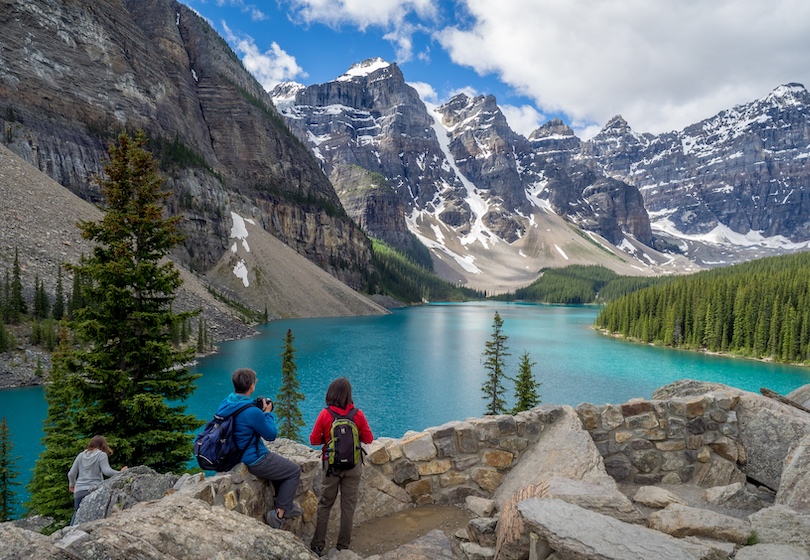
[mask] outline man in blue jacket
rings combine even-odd
[[[251,474],[272,483],[275,489],[275,501],[274,508],[265,513],[265,521],[274,528],[280,528],[286,519],[300,516],[303,510],[293,501],[300,477],[301,468],[291,460],[269,451],[261,440],[271,441],[276,439],[277,431],[272,413],[273,403],[270,399],[265,399],[260,405],[248,407],[236,416],[234,423],[234,439],[240,449],[245,449],[242,459]],[[258,379],[255,371],[248,368],[239,368],[232,375],[234,392],[222,401],[217,411],[219,415],[229,415],[239,408],[254,401],[250,396],[255,390]]]

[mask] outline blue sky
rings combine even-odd
[[[621,114],[635,131],[658,133],[682,128],[732,106],[762,97],[782,83],[798,82],[810,87],[810,2],[802,0],[484,0],[182,0],[212,24],[267,89],[281,81],[296,81],[307,85],[333,80],[355,63],[374,56],[398,63],[405,77],[429,103],[442,103],[458,92],[495,95],[512,128],[525,135],[551,117],[560,117],[583,138],[591,137],[614,115]]]

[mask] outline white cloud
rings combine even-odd
[[[285,81],[291,81],[297,78],[306,77],[307,73],[298,65],[294,57],[285,52],[277,43],[273,42],[269,50],[262,53],[256,45],[252,37],[244,35],[238,35],[232,32],[225,22],[221,22],[226,36],[225,37],[237,53],[241,55],[244,66],[259,82],[265,90],[269,91],[279,83]]]
[[[377,27],[385,31],[383,38],[394,45],[398,64],[411,60],[413,45],[412,36],[419,29],[407,20],[410,15],[421,20],[433,20],[437,14],[436,0],[286,0],[292,9],[295,18],[307,23],[321,23],[329,26],[336,27],[346,24],[358,27],[360,31],[365,31],[370,27]]]
[[[529,134],[536,129],[548,119],[533,107],[529,105],[516,106],[510,105],[499,105],[511,128],[518,133],[528,137]]]
[[[423,82],[408,82],[408,85],[414,88],[423,102],[427,105],[429,104],[434,106],[438,104],[439,100],[437,92],[430,84]]]
[[[363,30],[370,26],[376,26],[385,28],[398,26],[409,13],[414,13],[421,18],[431,18],[435,16],[436,12],[435,0],[286,0],[297,16],[308,23],[316,22],[335,26],[343,24],[353,24]]]
[[[443,28],[436,36],[455,62],[472,68],[481,74],[494,73],[505,83],[534,99],[542,112],[567,114],[574,129],[584,130],[595,125],[603,126],[614,114],[622,114],[634,130],[656,132],[678,129],[739,103],[762,97],[781,83],[800,82],[810,85],[810,69],[805,58],[810,49],[810,3],[805,0],[714,0],[707,2],[676,0],[630,0],[594,2],[590,0],[461,0],[469,11],[468,26]]]
[[[478,91],[470,85],[454,89],[449,93],[448,100],[458,95],[463,94],[469,97],[473,98],[479,95]]]

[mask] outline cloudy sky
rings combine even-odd
[[[281,81],[294,80],[308,85],[333,80],[355,63],[374,56],[398,63],[406,78],[429,103],[442,103],[458,92],[494,94],[514,130],[526,134],[550,118],[560,117],[584,139],[593,135],[614,115],[621,114],[635,131],[656,133],[679,129],[725,109],[763,96],[782,83],[797,82],[810,87],[810,0],[182,0],[204,17],[224,37],[254,75],[268,89]]]

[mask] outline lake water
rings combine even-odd
[[[756,392],[763,386],[784,394],[810,381],[810,369],[692,353],[631,343],[599,334],[591,328],[599,308],[587,306],[553,306],[484,302],[457,304],[435,304],[397,310],[386,316],[277,320],[262,326],[258,337],[221,344],[219,353],[201,360],[195,370],[203,375],[187,409],[200,418],[209,419],[224,396],[233,390],[229,376],[237,367],[251,367],[258,372],[257,394],[274,398],[279,387],[282,344],[287,328],[293,331],[299,382],[306,399],[300,406],[308,425],[300,432],[305,440],[324,401],[325,390],[332,379],[345,374],[352,382],[355,403],[365,412],[375,436],[401,437],[407,430],[420,430],[452,420],[482,415],[485,407],[481,391],[485,378],[482,355],[492,331],[492,319],[496,309],[504,320],[503,331],[508,337],[507,371],[514,376],[520,355],[527,350],[536,364],[533,369],[543,403],[576,405],[583,402],[620,404],[634,397],[649,398],[656,388],[676,380],[687,378],[719,382]],[[40,447],[41,423],[46,414],[42,387],[0,390],[0,416],[6,416],[12,433],[21,483],[27,484]],[[23,489],[18,487],[18,497],[28,498]]]

